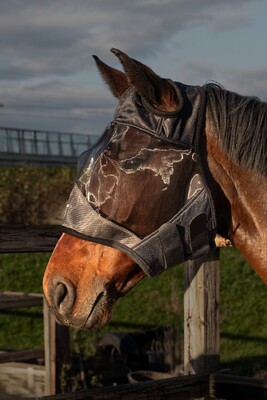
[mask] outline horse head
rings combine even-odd
[[[231,228],[231,211],[228,199],[210,170],[208,149],[206,136],[201,134],[205,129],[205,93],[202,87],[188,86],[159,77],[151,69],[116,49],[111,50],[120,59],[125,72],[111,68],[94,56],[98,68],[113,93],[120,100],[113,119],[94,146],[80,156],[76,182],[67,205],[62,234],[48,264],[43,281],[44,293],[50,308],[60,323],[81,327],[101,326],[109,321],[114,302],[129,291],[145,276],[153,276],[188,259],[196,259],[210,253],[214,247],[216,232],[226,237]]]

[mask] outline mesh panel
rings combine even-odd
[[[133,246],[140,242],[141,239],[128,230],[103,217],[93,209],[93,208],[88,202],[77,185],[75,184],[66,207],[66,211],[63,223],[64,227],[71,229],[91,238],[98,238],[104,240],[110,240],[117,241],[129,247]]]

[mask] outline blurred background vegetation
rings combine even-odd
[[[72,188],[76,173],[76,169],[68,167],[41,167],[39,168],[31,166],[0,166],[0,224],[60,224],[62,219],[65,203]]]

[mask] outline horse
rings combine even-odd
[[[100,73],[119,103],[113,120],[97,143],[79,157],[76,183],[67,205],[62,234],[51,256],[43,278],[43,288],[47,304],[59,323],[81,328],[100,327],[108,323],[111,317],[113,304],[146,276],[153,276],[186,260],[204,257],[213,251],[219,237],[227,244],[231,242],[246,258],[262,280],[267,284],[267,238],[266,233],[267,211],[267,181],[266,177],[267,143],[267,104],[257,98],[244,96],[226,90],[216,83],[208,83],[203,86],[192,86],[160,77],[152,69],[117,49],[110,49],[122,64],[124,72],[109,66],[93,55]]]

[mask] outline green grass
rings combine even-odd
[[[267,371],[267,287],[258,277],[258,276],[236,249],[222,251],[221,274],[221,316],[222,320],[221,331],[221,352],[223,365],[235,369],[237,373],[246,373],[252,375],[259,370],[265,368]]]
[[[234,249],[226,249],[221,251],[221,361],[224,368],[231,368],[233,372],[251,376],[267,366],[267,289],[265,285],[239,253]],[[114,308],[112,321],[108,326],[98,331],[74,331],[75,340],[79,341],[84,353],[90,352],[91,338],[100,336],[107,331],[143,329],[161,325],[174,325],[181,335],[183,316],[183,267],[176,267],[153,279],[146,278],[142,281],[129,293],[123,298],[118,301]],[[0,255],[0,291],[6,290],[36,292],[41,292],[41,284],[43,272],[49,257],[49,254],[17,254],[17,255]],[[0,348],[19,349],[39,347],[43,345],[42,316],[40,308],[0,313]]]
[[[14,310],[9,310],[0,313],[0,349],[29,349],[43,346],[43,328],[42,311],[41,307],[34,307],[30,308]],[[35,253],[31,254],[0,254],[0,291],[12,291],[42,293],[42,277],[49,255],[44,253]]]

